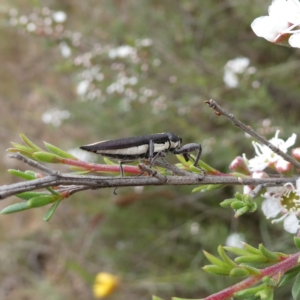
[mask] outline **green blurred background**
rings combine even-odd
[[[251,140],[224,118],[216,116],[203,102],[213,97],[225,108],[268,138],[272,137],[277,129],[281,129],[281,137],[285,139],[298,130],[299,108],[299,54],[297,50],[273,45],[255,36],[249,25],[255,18],[266,13],[270,1],[205,0],[159,1],[78,0],[20,1],[2,0],[0,6],[1,19],[0,34],[0,115],[1,185],[18,181],[5,171],[9,168],[27,169],[24,165],[7,158],[5,152],[11,141],[20,142],[18,134],[22,132],[39,145],[46,141],[64,149],[75,151],[81,145],[102,140],[167,131],[180,135],[185,142],[200,142],[203,147],[203,160],[223,172],[228,172],[228,165],[235,156],[245,153],[250,157],[254,155]],[[290,236],[283,231],[281,224],[271,226],[259,212],[234,220],[232,211],[219,208],[220,201],[233,195],[235,188],[230,187],[204,194],[190,194],[191,187],[149,187],[142,189],[121,188],[116,197],[110,189],[80,193],[62,203],[49,223],[41,221],[46,209],[38,209],[0,217],[0,299],[93,299],[92,286],[95,274],[105,271],[121,278],[121,286],[111,295],[109,299],[150,299],[153,293],[168,299],[172,296],[198,299],[236,282],[207,274],[200,268],[207,263],[203,256],[202,248],[216,255],[217,245],[225,244],[227,236],[235,232],[244,234],[244,240],[255,246],[262,242],[273,250],[295,252]],[[232,69],[230,61],[242,57],[247,66],[241,71]],[[288,288],[279,290],[278,299],[285,299]],[[0,203],[2,208],[17,200],[13,197]],[[175,158],[169,155],[169,162],[176,162]]]

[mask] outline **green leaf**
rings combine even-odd
[[[224,276],[228,276],[230,272],[230,269],[228,268],[224,268],[214,265],[207,265],[202,268],[202,269],[207,272],[212,274]]]
[[[294,300],[299,299],[300,295],[300,273],[297,274],[299,275],[297,275],[294,283],[292,289],[292,295]]]
[[[239,264],[240,263],[264,263],[269,262],[269,260],[261,255],[248,255],[244,256],[236,257],[235,262]]]
[[[14,195],[21,199],[26,200],[30,200],[31,198],[43,195],[43,193],[41,192],[24,192],[22,193],[21,193]]]
[[[205,251],[203,251],[203,252],[205,256],[211,263],[215,265],[223,268],[227,268],[228,270],[228,265],[220,259]]]
[[[59,155],[57,156],[69,159],[78,160],[78,158],[77,158],[73,155],[53,145],[49,143],[45,142],[44,141],[45,146],[48,150],[54,154]]]
[[[236,198],[231,198],[223,200],[220,204],[221,207],[226,208],[227,208],[231,207],[231,203],[237,200]]]
[[[272,261],[277,261],[279,260],[279,256],[274,252],[272,252],[263,246],[263,244],[260,244],[259,247],[259,249],[262,255]]]
[[[26,152],[30,153],[34,153],[36,150],[29,147],[25,146],[24,145],[12,142],[11,144],[16,148],[14,149],[18,149],[17,150]]]
[[[244,249],[247,250],[248,254],[249,253],[260,255],[261,254],[260,250],[246,243],[243,243]]]
[[[42,149],[36,145],[23,134],[20,134],[20,136],[23,142],[31,148],[35,150],[36,151],[43,151],[43,149]]]
[[[165,300],[157,296],[152,296],[152,300]]]
[[[61,196],[51,195],[46,195],[44,196],[40,196],[34,197],[29,200],[28,199],[28,204],[31,208],[44,206],[57,200],[59,199],[57,198]]]
[[[27,158],[32,158],[32,154],[31,152],[19,150],[15,148],[10,148],[6,149],[7,152],[14,153],[19,153],[23,155],[24,156],[29,157]]]
[[[231,205],[232,208],[236,210],[240,209],[245,207],[245,203],[243,201],[235,200],[237,201],[233,201]]]
[[[249,299],[250,297],[254,297],[256,293],[264,289],[265,287],[265,285],[258,285],[260,286],[255,286],[257,287],[250,288],[234,293],[234,297],[235,297],[243,299]]]
[[[199,187],[193,189],[192,192],[193,193],[200,191],[203,192],[205,191],[209,191],[221,188],[227,186],[223,184],[209,184],[207,185],[203,185]]]
[[[109,165],[116,165],[116,163],[115,163],[107,158],[108,157],[105,157],[103,158],[106,164]]]
[[[49,163],[62,163],[62,161],[63,159],[57,155],[51,153],[45,152],[39,151],[41,152],[34,152],[32,156],[37,160]]]
[[[294,237],[294,243],[299,250],[300,250],[300,238],[298,237]]]
[[[176,157],[180,162],[180,163],[184,165],[188,165],[192,163],[190,162],[186,162],[185,158],[181,155],[176,155]]]
[[[274,292],[273,288],[269,287],[265,287],[265,288],[255,294],[256,297],[260,297],[261,300],[273,300]]]
[[[24,179],[28,180],[32,180],[37,178],[36,177],[35,174],[33,177],[32,174],[28,174],[28,173],[13,169],[9,169],[8,172],[9,173],[15,176],[17,176]]]
[[[234,261],[229,258],[224,250],[224,248],[220,245],[218,248],[218,252],[220,256],[227,265],[233,268],[237,267],[237,265]]]
[[[299,274],[300,270],[300,265],[286,272],[284,276],[279,285],[280,286],[282,286],[286,284],[292,280]]]
[[[9,214],[13,213],[18,212],[32,208],[28,205],[28,202],[19,202],[21,203],[17,203],[4,208],[0,213],[3,214]]]
[[[248,206],[245,206],[236,210],[235,215],[236,218],[239,217],[247,212],[248,212],[249,209]]]
[[[46,213],[43,218],[44,221],[49,221],[52,217],[55,211],[59,204],[60,204],[61,200],[56,201],[51,207],[50,207]]]
[[[226,251],[238,256],[244,256],[248,254],[249,252],[246,250],[242,248],[237,247],[233,247],[225,246],[223,247]]]
[[[37,173],[31,170],[26,170],[24,173],[27,175],[32,177],[33,178],[37,178],[36,174]]]
[[[230,275],[232,277],[241,277],[248,276],[249,274],[249,273],[246,269],[238,268],[233,268],[230,272],[229,276]]]
[[[248,271],[251,275],[259,275],[261,274],[261,270],[254,267],[250,266],[246,264],[240,264],[239,266],[244,269]]]

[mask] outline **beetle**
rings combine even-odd
[[[157,158],[165,156],[168,152],[175,154],[182,154],[187,162],[191,157],[189,153],[194,151],[198,151],[196,158],[194,162],[194,166],[198,166],[202,150],[201,145],[195,143],[187,144],[180,148],[183,139],[174,133],[166,132],[164,133],[159,133],[140,136],[125,138],[110,140],[106,140],[86,145],[80,147],[80,149],[95,153],[104,156],[120,160],[120,165],[121,175],[124,176],[122,164],[126,162],[131,162],[136,160],[145,158],[150,160],[150,166],[152,166]]]

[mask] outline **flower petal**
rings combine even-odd
[[[279,200],[272,198],[267,198],[267,199],[263,201],[262,206],[262,210],[263,212],[267,218],[273,218],[275,217],[281,212],[282,208]]]
[[[292,233],[293,234],[297,233],[297,232],[299,228],[299,221],[296,215],[292,214],[291,214],[285,218],[284,221],[284,229],[288,232]]]

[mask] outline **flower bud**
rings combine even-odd
[[[276,171],[281,174],[286,174],[291,172],[293,168],[293,165],[289,162],[281,158],[277,160],[274,164]]]
[[[231,163],[229,166],[230,170],[233,171],[248,175],[250,174],[250,172],[247,165],[245,161],[242,156],[237,156]]]
[[[299,161],[300,161],[300,147],[292,149],[291,153],[294,158]]]

